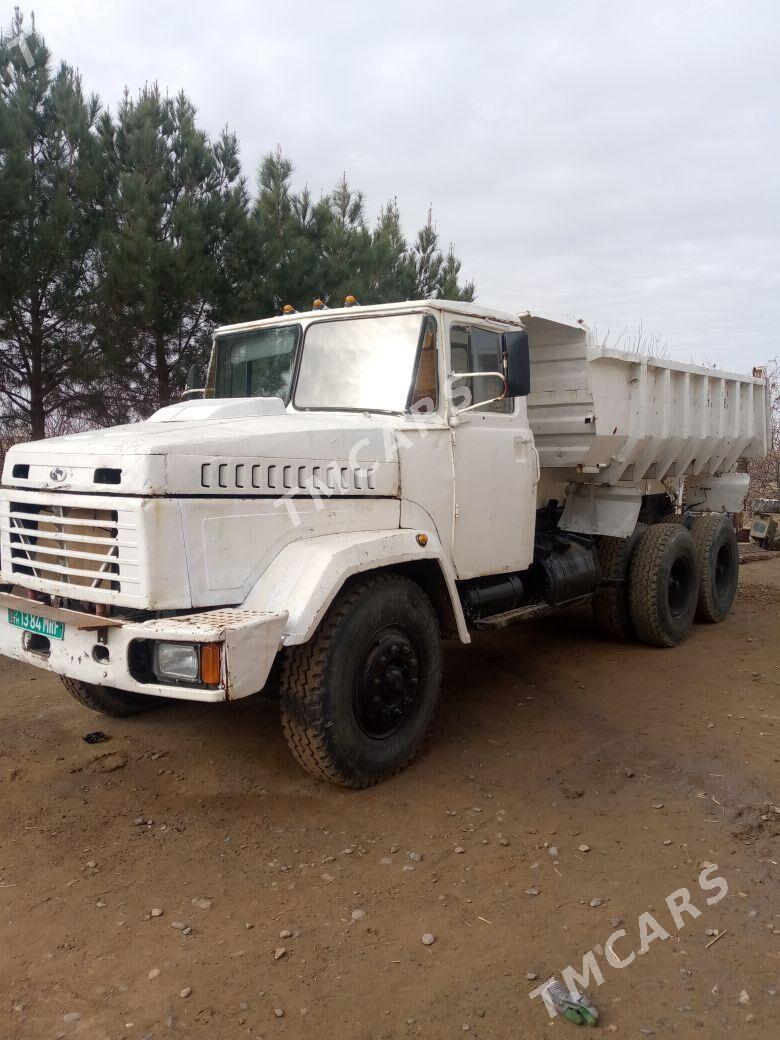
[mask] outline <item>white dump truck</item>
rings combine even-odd
[[[128,716],[173,699],[218,702],[279,690],[284,733],[297,760],[316,776],[357,788],[375,783],[410,763],[430,727],[442,685],[442,637],[469,643],[475,630],[508,626],[562,606],[591,600],[599,626],[611,637],[669,647],[682,641],[695,618],[721,622],[731,607],[738,580],[738,556],[730,513],[741,511],[748,483],[736,463],[767,453],[768,411],[764,380],[599,347],[585,326],[445,300],[293,313],[217,330],[204,387],[140,423],[15,446],[5,459],[0,506],[0,653],[59,674],[77,701],[107,715]]]

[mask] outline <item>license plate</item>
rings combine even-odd
[[[8,608],[8,622],[15,627],[51,638],[63,640],[65,627],[63,622],[46,618],[20,610]]]

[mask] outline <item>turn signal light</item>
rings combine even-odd
[[[219,685],[221,668],[221,656],[219,643],[201,644],[200,655],[200,672],[201,682],[208,685]]]

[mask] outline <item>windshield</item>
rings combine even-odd
[[[420,337],[422,317],[419,313],[361,318],[318,321],[309,326],[305,336],[294,402],[298,408],[366,411],[403,412],[407,407]]]
[[[215,393],[216,398],[255,397],[280,397],[287,403],[290,396],[296,349],[300,328],[297,324],[224,335],[217,338]]]

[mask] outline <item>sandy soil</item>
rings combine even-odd
[[[0,793],[0,1038],[241,1037],[399,1040],[410,1037],[536,1038],[576,1033],[576,1027],[559,1017],[552,1022],[530,990],[595,947],[605,983],[590,988],[605,1030],[621,1036],[728,1037],[780,1036],[780,903],[778,897],[780,678],[780,559],[744,566],[741,598],[723,626],[697,626],[687,644],[673,651],[609,644],[598,639],[587,613],[575,612],[478,638],[474,647],[447,649],[444,704],[429,746],[413,768],[376,789],[356,794],[317,783],[298,769],[283,744],[275,703],[259,698],[227,707],[179,706],[120,723],[81,709],[47,673],[5,662],[0,665]],[[668,933],[621,971],[607,965],[601,949],[619,917],[627,934],[614,945],[621,958],[640,947],[638,916],[649,910]],[[716,862],[729,895],[710,907],[697,881],[702,860]],[[664,899],[683,886],[702,915],[678,931]],[[81,737],[101,727],[111,741],[91,748]]]

